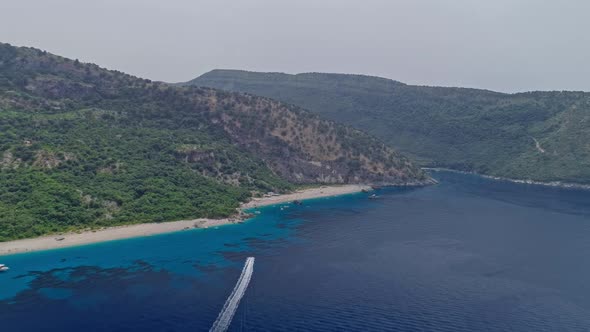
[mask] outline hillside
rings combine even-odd
[[[0,44],[0,241],[88,227],[205,217],[221,217],[233,214],[240,203],[259,193],[270,191],[282,192],[292,190],[296,184],[331,183],[364,183],[417,184],[427,182],[427,176],[407,160],[378,141],[356,130],[327,121],[300,109],[265,98],[192,87],[174,87],[56,56],[40,50]]]
[[[261,73],[227,70],[215,70],[187,83],[195,85],[249,93],[273,98],[308,109],[325,118],[348,124],[375,136],[415,158],[424,166],[443,167],[503,177],[544,181],[557,181],[590,184],[590,94],[581,92],[538,92],[507,94],[475,89],[413,86],[386,79],[367,76],[313,73],[293,75],[272,73]]]

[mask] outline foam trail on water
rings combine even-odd
[[[246,291],[252,276],[255,257],[248,257],[246,261],[241,274],[232,292],[226,301],[216,320],[213,324],[210,330],[212,332],[226,331],[229,327],[236,311],[239,305],[239,303]]]

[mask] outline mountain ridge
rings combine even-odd
[[[356,77],[370,80],[374,79],[382,81],[388,81],[401,86],[405,86],[425,88],[456,89],[467,90],[472,90],[482,92],[487,92],[502,95],[512,95],[542,93],[553,93],[557,92],[572,93],[590,93],[590,91],[582,90],[528,90],[513,92],[496,91],[492,89],[461,86],[449,85],[411,84],[391,78],[368,74],[348,73],[328,72],[314,71],[295,73],[280,72],[274,71],[261,71],[225,68],[216,68],[208,71],[191,80],[182,82],[170,83],[176,85],[188,85],[208,77],[219,77],[219,73],[234,77],[246,74],[255,76],[262,75],[270,75],[278,77],[312,77],[315,75],[338,77]]]

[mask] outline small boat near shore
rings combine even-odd
[[[3,264],[0,264],[0,272],[4,272],[9,270],[9,267]]]

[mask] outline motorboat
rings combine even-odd
[[[0,264],[0,272],[4,272],[9,270],[9,267],[3,264]]]

